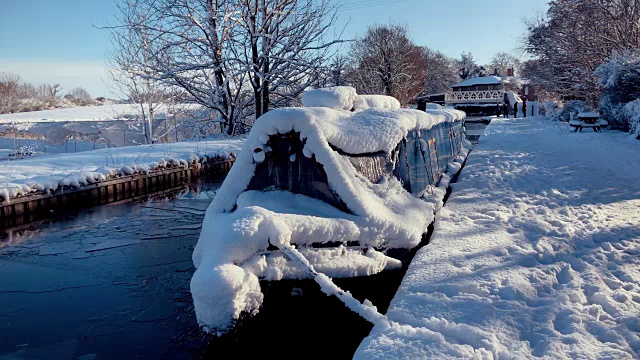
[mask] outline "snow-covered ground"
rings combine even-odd
[[[135,104],[108,104],[110,105],[90,106],[65,108],[8,114],[0,114],[0,124],[25,123],[71,121],[105,121],[123,119],[139,114],[140,108]],[[157,116],[164,118],[168,109],[162,105],[157,110]],[[195,109],[199,107],[198,105],[186,104],[181,104],[176,106],[181,109]]]
[[[98,181],[112,174],[120,172],[127,173],[152,169],[171,161],[191,161],[196,158],[211,157],[218,155],[225,157],[231,152],[238,153],[244,141],[243,138],[223,139],[154,144],[105,149],[66,154],[50,155],[12,161],[0,161],[0,194],[4,199],[29,192],[47,189],[54,189],[59,185],[78,185],[89,182]]]
[[[141,110],[134,104],[112,104],[110,105],[77,107],[18,113],[0,115],[0,160],[13,158],[14,151],[31,156],[47,154],[78,152],[108,147],[146,144],[143,125],[139,119]],[[154,134],[164,141],[201,137],[205,135],[194,123],[194,118],[206,115],[200,106],[192,104],[178,104],[170,107],[163,105],[156,105],[154,120]]]
[[[431,243],[417,253],[388,311],[388,318],[404,326],[376,326],[354,354],[357,359],[493,358],[504,359],[546,358],[553,359],[628,359],[640,357],[640,142],[621,132],[571,133],[568,124],[527,118],[493,120],[471,155],[446,205],[438,214]]]

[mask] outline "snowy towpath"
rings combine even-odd
[[[431,243],[416,255],[388,312],[390,319],[413,327],[395,327],[385,331],[374,328],[358,349],[354,358],[480,358],[627,359],[640,357],[640,142],[620,132],[588,133],[569,133],[568,125],[528,118],[513,120],[495,120],[489,125],[477,148],[473,150],[448,202],[438,215]]]

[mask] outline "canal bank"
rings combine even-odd
[[[91,182],[85,177],[86,183],[81,183],[69,185],[59,185],[56,189],[33,192],[11,199],[5,199],[0,205],[0,229],[13,227],[45,218],[84,208],[129,200],[141,199],[146,196],[154,196],[172,193],[178,191],[180,187],[189,184],[197,179],[226,175],[235,161],[235,157],[231,156],[226,158],[219,158],[207,159],[203,161],[179,162],[172,166],[168,165],[152,171],[143,171],[131,174],[119,173],[111,175],[106,180]]]

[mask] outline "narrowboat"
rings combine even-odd
[[[352,87],[334,87],[308,91],[302,97],[303,107],[275,109],[265,114],[256,121],[230,172],[207,210],[198,242],[192,255],[196,270],[191,281],[191,292],[198,322],[206,331],[221,334],[230,329],[241,314],[256,314],[264,299],[260,283],[309,278],[309,271],[285,255],[285,248],[295,248],[315,271],[332,278],[365,277],[400,268],[410,261],[411,250],[420,244],[442,202],[452,176],[458,172],[470,148],[463,126],[464,112],[446,107],[423,110],[403,109],[395,98],[377,95],[358,95]]]

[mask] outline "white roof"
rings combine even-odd
[[[451,86],[453,87],[459,87],[477,85],[498,84],[502,84],[501,78],[494,76],[486,76],[484,77],[480,77],[470,78],[458,83],[454,85]]]

